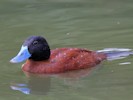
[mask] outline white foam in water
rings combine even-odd
[[[112,60],[122,59],[128,57],[129,55],[133,55],[133,53],[132,49],[124,48],[106,48],[102,50],[98,50],[97,52],[99,53],[103,53],[107,54],[107,60],[111,61]]]
[[[106,48],[102,50],[98,50],[97,52],[114,52],[112,51],[116,52],[120,51],[119,52],[125,51],[123,52],[130,51],[133,49],[123,48]]]
[[[119,65],[124,65],[131,64],[131,62],[122,62],[124,63],[119,63]]]

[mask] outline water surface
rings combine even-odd
[[[133,96],[133,58],[132,56],[122,59],[111,61],[104,61],[102,64],[91,70],[87,69],[77,73],[75,72],[64,75],[38,77],[32,76],[34,77],[28,78],[21,70],[21,64],[10,64],[9,60],[18,53],[19,50],[24,39],[31,35],[40,35],[46,37],[50,45],[51,49],[62,47],[76,47],[87,48],[93,50],[100,50],[106,48],[128,48],[133,49],[132,43],[133,43],[133,27],[133,1],[129,0],[92,0],[94,1],[86,0],[1,0],[0,3],[0,59],[1,57],[0,63],[1,67],[0,74],[0,89],[1,87],[0,95],[0,99],[5,100],[19,100],[23,99],[34,100],[38,99],[39,100],[91,100],[132,100]],[[19,87],[20,90],[12,90],[10,86]],[[29,89],[30,92],[22,92],[20,88]]]

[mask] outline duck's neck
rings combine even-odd
[[[43,51],[38,52],[40,53],[35,53],[28,59],[35,61],[39,61],[48,60],[50,57],[50,52],[51,54],[50,49]]]

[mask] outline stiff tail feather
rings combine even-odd
[[[124,48],[106,48],[102,50],[99,50],[96,52],[101,53],[105,53],[107,57],[107,60],[112,61],[113,60],[122,59],[128,57],[129,55],[133,55],[133,53],[132,49]]]

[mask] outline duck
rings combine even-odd
[[[18,54],[9,61],[12,63],[19,63],[25,61],[25,62],[22,66],[22,70],[25,72],[39,74],[51,74],[62,73],[70,71],[83,69],[87,68],[91,68],[99,64],[104,60],[107,58],[106,54],[82,48],[70,48],[72,47],[57,48],[53,50],[50,50],[50,46],[49,46],[47,41],[44,37],[40,36],[31,36],[27,38],[22,45],[20,50]]]

